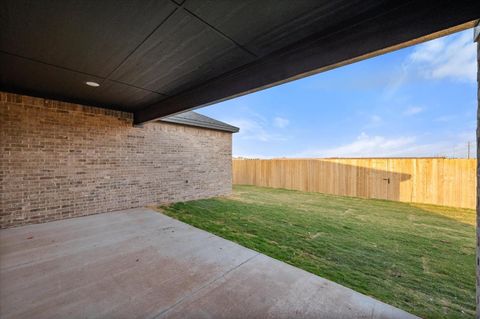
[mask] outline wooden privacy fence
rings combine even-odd
[[[233,159],[233,183],[325,193],[330,194],[370,198],[385,199],[406,202],[424,203],[467,208],[476,208],[476,159],[415,158],[363,158],[359,159],[272,159],[268,160],[252,159]]]

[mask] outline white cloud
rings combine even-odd
[[[394,98],[399,90],[409,79],[409,68],[408,63],[402,63],[399,68],[395,71],[393,75],[387,82],[385,90],[383,94],[386,99],[390,99]]]
[[[367,130],[380,127],[381,126],[384,124],[384,121],[382,117],[378,115],[374,114],[372,115],[368,115],[364,125],[362,126],[362,130]]]
[[[240,128],[240,132],[234,135],[236,139],[259,141],[263,142],[284,141],[288,140],[288,138],[280,134],[272,133],[268,127],[268,123],[263,117],[255,113],[251,113],[245,116],[237,118],[228,118],[223,120],[230,124]]]
[[[307,150],[291,157],[315,157],[319,158],[330,157],[420,157],[440,156],[453,157],[465,157],[467,154],[467,139],[463,136],[459,136],[451,140],[432,143],[418,143],[416,137],[412,136],[404,136],[389,138],[382,136],[370,136],[365,133],[361,133],[354,141],[334,148]],[[475,154],[473,144],[471,154]]]
[[[372,115],[370,118],[371,124],[378,124],[382,122],[382,118],[380,116],[376,115]]]
[[[340,146],[328,149],[313,151],[308,151],[302,156],[327,157],[355,157],[378,156],[391,156],[408,145],[413,143],[415,139],[410,137],[403,137],[392,139],[388,139],[381,136],[369,136],[362,132],[353,142]]]
[[[443,79],[448,78],[461,81],[472,82],[476,81],[477,68],[476,59],[476,46],[472,38],[472,33],[470,29],[459,34],[453,36],[436,39],[423,44],[419,45],[409,57],[409,62],[416,67],[422,76],[428,79]]]
[[[289,120],[281,117],[275,117],[273,120],[274,127],[275,126],[279,128],[284,128],[288,126],[289,124]]]
[[[435,80],[447,79],[470,83],[476,83],[477,70],[476,53],[476,46],[473,41],[472,30],[470,29],[456,34],[426,42],[414,47],[413,51],[400,65],[393,69],[391,76],[387,79],[385,89],[383,93],[384,98],[388,100],[394,99],[398,99],[397,93],[403,87],[405,83],[412,83],[420,79]]]
[[[421,107],[413,106],[406,109],[403,114],[407,116],[410,116],[423,112],[424,109]]]
[[[455,116],[451,115],[443,115],[438,117],[437,117],[432,120],[435,122],[447,122],[451,121],[455,119]]]

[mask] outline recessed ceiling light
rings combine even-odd
[[[84,83],[87,85],[93,87],[99,87],[100,85],[99,83],[91,81],[88,81]]]

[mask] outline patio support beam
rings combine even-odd
[[[476,233],[477,250],[476,267],[476,304],[477,318],[480,318],[480,181],[480,168],[478,159],[480,158],[480,26],[478,22],[474,30],[474,41],[477,42],[477,128],[476,132],[477,136],[477,191],[476,218],[477,222]]]
[[[395,50],[475,26],[475,21],[480,15],[480,1],[463,1],[459,3],[451,1],[439,1],[435,4],[428,2],[409,1],[386,12],[380,12],[375,16],[368,16],[356,23],[339,28],[329,29],[267,56],[257,61],[227,73],[198,86],[156,103],[134,113],[134,123],[138,124],[154,120],[172,114],[208,105],[304,77]]]

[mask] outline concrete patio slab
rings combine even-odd
[[[416,318],[410,314],[344,287],[241,246],[148,209],[134,209],[15,228],[0,231],[0,318],[293,318]]]

